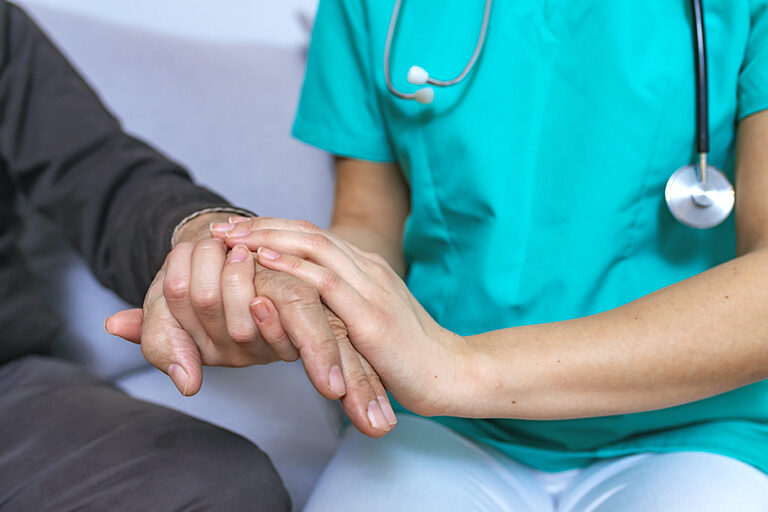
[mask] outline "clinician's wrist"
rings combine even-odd
[[[488,413],[496,408],[489,403],[500,395],[507,395],[500,388],[504,386],[504,382],[497,379],[498,355],[488,350],[481,335],[462,337],[454,334],[454,342],[452,346],[453,370],[453,377],[444,391],[447,395],[442,412],[438,415],[472,418],[494,417]]]
[[[436,358],[439,366],[430,370],[429,375],[434,374],[439,376],[429,380],[432,385],[427,397],[431,397],[431,406],[427,416],[446,416],[465,417],[471,408],[473,390],[476,384],[476,369],[470,339],[445,330],[440,336],[441,357]]]

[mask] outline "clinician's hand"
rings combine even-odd
[[[196,394],[202,383],[202,365],[243,366],[268,363],[281,359],[291,361],[300,356],[310,380],[322,395],[330,399],[341,398],[342,404],[354,424],[366,435],[380,436],[390,429],[395,419],[377,375],[351,346],[342,323],[323,306],[314,288],[288,275],[264,269],[256,270],[251,252],[244,247],[237,247],[227,255],[224,243],[210,239],[197,242],[182,242],[173,249],[148,291],[143,309],[118,313],[106,321],[108,332],[142,344],[142,351],[148,361],[171,377],[180,392],[188,396]],[[263,296],[269,294],[275,302]]]
[[[451,388],[457,372],[461,371],[462,350],[464,339],[440,327],[419,304],[399,277],[381,257],[360,250],[331,233],[305,222],[260,218],[238,223],[222,237],[231,246],[246,244],[250,249],[259,251],[258,262],[265,267],[287,273],[313,285],[319,292],[323,300],[346,324],[352,344],[373,366],[392,395],[407,408],[422,415],[437,415],[445,411],[455,393]]]

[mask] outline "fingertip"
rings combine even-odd
[[[343,397],[346,393],[346,386],[343,375],[341,369],[338,365],[333,365],[329,372],[329,389],[335,394],[339,397]]]
[[[393,424],[388,421],[382,408],[378,400],[371,400],[368,405],[366,413],[367,413],[367,417],[371,427],[375,429],[387,432],[391,430]]]
[[[259,247],[257,250],[257,259],[261,262],[265,262],[263,261],[270,262],[279,259],[280,255],[276,252],[272,250],[265,247]]]
[[[394,426],[398,421],[395,413],[393,409],[387,396],[381,395],[376,398],[382,411],[390,426]]]
[[[234,228],[234,225],[231,223],[211,223],[209,226],[209,230],[213,236],[219,236],[223,237],[225,234],[227,232]]]
[[[184,396],[190,396],[189,391],[190,379],[189,374],[183,367],[173,362],[166,370],[166,374],[170,377],[172,381],[180,393]]]
[[[238,263],[242,262],[246,260],[250,254],[250,250],[245,246],[241,244],[236,244],[231,250],[228,256],[227,261],[228,264]]]
[[[103,328],[106,333],[114,336],[113,332],[110,329],[109,325],[112,318],[112,316],[110,316],[105,319],[103,324]]]
[[[271,314],[267,299],[264,297],[255,297],[249,304],[249,308],[252,315],[257,324],[264,324],[269,321]]]

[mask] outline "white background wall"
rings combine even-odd
[[[299,19],[300,12],[312,18],[318,0],[15,0],[19,4],[32,6],[40,5],[91,16],[108,21],[142,28],[163,33],[200,39],[210,39],[224,42],[265,41],[280,45],[290,45],[305,42],[306,30]]]

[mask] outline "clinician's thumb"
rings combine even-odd
[[[109,317],[105,320],[104,327],[105,331],[111,335],[120,337],[133,343],[141,344],[141,333],[143,318],[143,313],[142,309],[129,309],[117,313]]]

